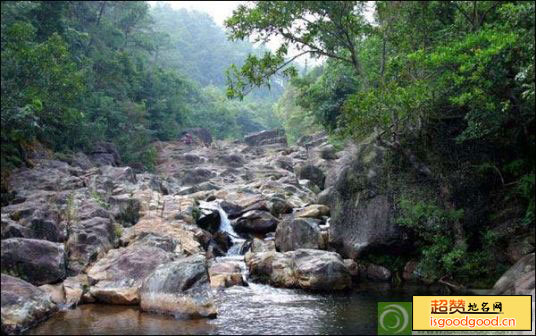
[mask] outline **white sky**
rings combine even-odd
[[[157,2],[162,2],[170,4],[173,8],[177,9],[181,8],[192,9],[204,12],[210,15],[216,23],[223,27],[224,25],[224,20],[228,17],[232,15],[232,11],[242,3],[247,1],[148,1],[152,6]],[[275,50],[280,44],[282,40],[275,38],[266,45],[270,50]],[[315,65],[321,63],[321,61],[309,58],[308,61],[310,65]],[[306,57],[301,57],[295,60],[303,65],[305,61]],[[290,57],[296,54],[297,51],[290,47],[289,52]],[[368,16],[366,15],[369,20],[372,20],[372,11],[370,11]]]

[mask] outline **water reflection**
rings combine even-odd
[[[377,301],[410,301],[412,295],[430,293],[418,287],[402,290],[373,286],[359,289],[352,292],[333,294],[313,294],[299,290],[281,289],[252,283],[249,287],[232,287],[217,293],[219,312],[218,318],[211,320],[176,320],[167,316],[140,312],[136,307],[100,305],[84,305],[72,310],[60,313],[29,332],[31,334],[375,334],[377,317]]]

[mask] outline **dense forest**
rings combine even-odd
[[[264,50],[255,48],[248,42],[228,42],[223,31],[206,13],[184,10],[174,10],[167,4],[150,7],[146,2],[71,2],[43,1],[39,2],[2,2],[1,46],[2,58],[2,167],[20,165],[24,158],[25,147],[37,140],[56,151],[67,152],[88,147],[99,141],[110,141],[117,144],[125,163],[142,163],[149,169],[154,163],[154,152],[150,144],[153,140],[167,140],[175,138],[183,129],[203,125],[218,138],[236,138],[246,133],[280,125],[272,113],[272,104],[282,92],[281,81],[273,82],[272,90],[258,90],[242,103],[225,99],[225,69],[234,63],[241,64],[249,53],[261,54]]]
[[[467,284],[481,279],[489,285],[509,264],[497,252],[507,248],[506,236],[530,237],[534,235],[535,190],[534,33],[535,8],[533,2],[497,2],[461,1],[397,2],[376,2],[373,21],[366,18],[371,12],[368,2],[259,2],[254,6],[242,6],[225,22],[234,40],[253,38],[257,41],[267,40],[277,35],[285,41],[275,52],[251,58],[241,67],[234,67],[229,76],[229,96],[242,97],[253,87],[261,86],[277,72],[292,78],[275,109],[292,139],[319,124],[332,135],[334,144],[348,138],[360,142],[373,140],[391,151],[391,166],[385,168],[389,177],[386,186],[398,203],[398,222],[413,232],[419,242],[420,270],[434,281],[445,276]],[[291,45],[299,51],[297,56],[306,55],[326,60],[323,64],[300,76],[290,62],[297,55],[287,55]],[[399,255],[388,258],[382,254],[384,265],[400,264]],[[526,246],[525,238],[520,238],[512,245]]]

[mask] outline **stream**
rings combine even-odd
[[[285,289],[250,282],[248,286],[235,286],[214,291],[219,314],[216,319],[178,320],[170,316],[141,312],[137,306],[124,306],[100,304],[87,304],[59,312],[38,326],[29,330],[27,334],[164,334],[375,334],[377,326],[377,301],[410,301],[413,294],[428,294],[425,288],[417,287],[392,288],[387,284],[364,284],[350,292],[336,293],[312,293],[297,289]],[[233,243],[226,256],[216,258],[216,262],[234,261],[240,264],[245,278],[247,279],[247,270],[240,250],[245,241],[235,233],[224,211],[217,206],[220,216],[220,230],[229,233]]]

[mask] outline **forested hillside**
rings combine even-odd
[[[535,193],[534,32],[534,2],[480,2],[476,1],[414,2],[377,2],[372,12],[366,2],[269,2],[240,7],[226,22],[232,38],[238,40],[254,37],[261,41],[277,36],[286,42],[275,52],[252,58],[242,67],[236,67],[229,77],[229,96],[241,97],[252,87],[261,86],[277,72],[292,78],[276,108],[291,140],[315,130],[315,125],[320,125],[330,133],[335,144],[351,138],[356,143],[374,143],[387,150],[389,163],[381,166],[384,171],[382,188],[393,200],[398,223],[409,230],[418,241],[419,271],[432,279],[449,278],[466,283],[478,278],[493,281],[509,262],[501,252],[522,249],[527,252],[534,248]],[[301,54],[324,59],[325,64],[300,75],[290,67],[289,46],[297,48]],[[403,264],[398,251],[392,258],[386,258],[384,249],[381,253],[384,265]],[[369,189],[353,179],[344,188]],[[374,12],[374,19],[366,18]]]
[[[174,139],[185,128],[202,126],[208,128],[216,138],[236,138],[246,133],[276,126],[278,122],[273,118],[271,106],[282,89],[277,84],[274,91],[264,90],[242,102],[229,101],[225,98],[224,69],[234,63],[241,64],[249,52],[261,53],[248,42],[235,43],[227,41],[224,31],[207,15],[199,12],[173,9],[168,5],[151,8],[144,2],[69,2],[44,1],[40,2],[2,2],[2,45],[2,167],[20,165],[24,160],[25,148],[37,141],[54,150],[66,152],[87,148],[99,141],[110,141],[117,144],[125,163],[141,163],[150,169],[154,162],[154,154],[150,141]]]

